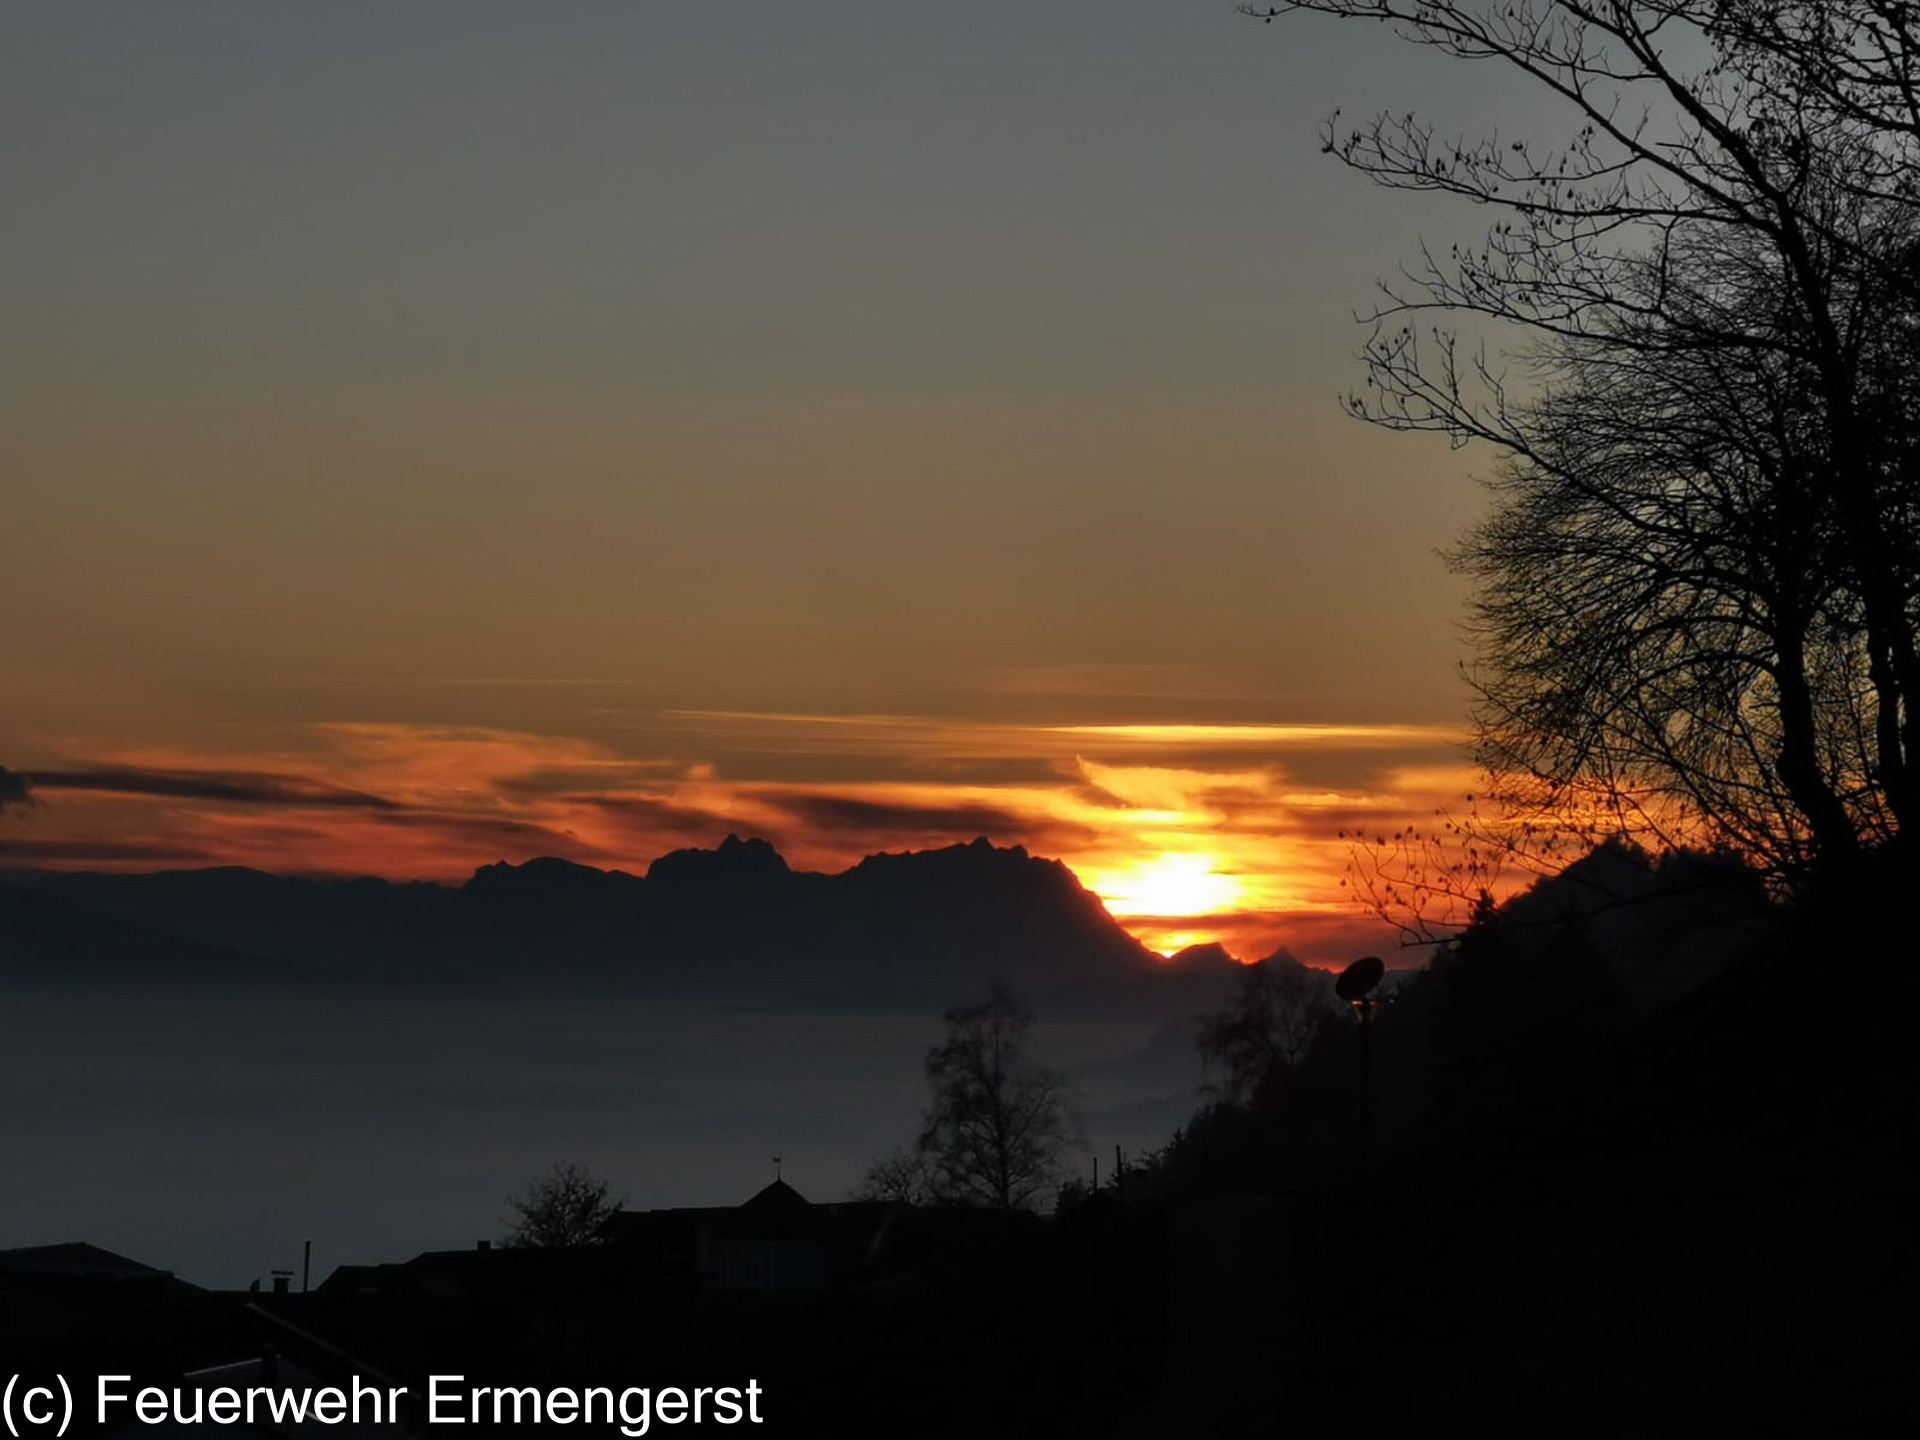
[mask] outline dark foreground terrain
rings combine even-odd
[[[779,1182],[732,1207],[625,1212],[603,1244],[547,1251],[471,1249],[335,1270],[306,1294],[207,1293],[102,1251],[65,1247],[0,1255],[0,1319],[11,1371],[126,1372],[170,1384],[205,1367],[310,1384],[379,1376],[423,1396],[433,1373],[515,1387],[760,1386],[763,1430],[778,1435],[1883,1434],[1918,1417],[1911,1369],[1920,1273],[1912,947],[1884,889],[1769,918],[1680,998],[1645,1003],[1569,928],[1480,935],[1404,990],[1374,1026],[1368,1133],[1358,1129],[1358,1031],[1340,1027],[1246,1104],[1205,1113],[1174,1143],[1046,1218],[877,1203],[815,1203]]]

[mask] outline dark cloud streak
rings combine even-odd
[[[34,804],[32,789],[27,776],[0,765],[0,815],[11,809],[28,809]]]
[[[135,767],[103,766],[70,770],[33,772],[25,777],[37,790],[59,790],[160,798],[176,798],[250,804],[356,809],[395,812],[408,808],[391,799],[298,776],[236,771],[165,770]]]
[[[758,798],[813,828],[835,832],[910,830],[965,835],[1010,836],[1031,829],[1031,822],[1009,810],[985,804],[924,805],[907,802],[880,801],[826,792],[763,792]]]
[[[205,863],[222,858],[202,848],[162,842],[48,838],[14,839],[0,837],[0,858],[30,865],[53,864],[139,863],[144,864]]]

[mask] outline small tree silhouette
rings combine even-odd
[[[890,1153],[869,1165],[853,1197],[857,1200],[899,1201],[914,1205],[930,1204],[934,1197],[927,1158],[917,1151],[901,1149]]]
[[[623,1205],[625,1197],[611,1198],[609,1182],[593,1177],[584,1166],[571,1162],[556,1162],[550,1174],[533,1181],[523,1194],[509,1197],[508,1245],[516,1247],[553,1247],[597,1243],[603,1239],[606,1224]]]
[[[928,1053],[925,1067],[932,1094],[916,1149],[931,1175],[933,1195],[944,1201],[1009,1209],[1024,1209],[1060,1179],[1060,1165],[1079,1134],[1065,1076],[1031,1062],[1024,1045],[1035,1017],[1005,984],[995,981],[982,1003],[950,1009],[946,1014],[947,1038]]]
[[[1328,974],[1311,970],[1285,952],[1244,967],[1235,996],[1222,1008],[1201,1018],[1196,1033],[1196,1046],[1209,1071],[1219,1075],[1205,1087],[1218,1098],[1232,1104],[1248,1104],[1269,1075],[1301,1065],[1320,1034],[1339,1014]]]

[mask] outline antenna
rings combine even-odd
[[[1343,1000],[1357,1005],[1362,1003],[1381,982],[1385,973],[1384,963],[1378,956],[1365,956],[1351,963],[1337,977],[1335,985],[1336,994]]]
[[[776,1180],[781,1180],[783,1159],[781,1155],[777,1154],[771,1157],[772,1161],[776,1168]]]

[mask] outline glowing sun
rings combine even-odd
[[[1216,871],[1217,857],[1204,854],[1167,853],[1100,876],[1091,887],[1100,895],[1110,913],[1118,917],[1197,917],[1233,911],[1243,898],[1243,888],[1237,877]]]

